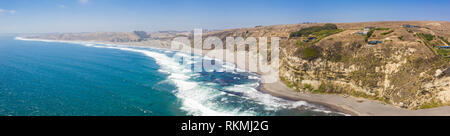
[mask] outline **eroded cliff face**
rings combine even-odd
[[[416,109],[437,107],[450,104],[450,64],[448,59],[438,54],[435,48],[426,46],[424,39],[418,36],[419,33],[428,33],[436,36],[449,37],[450,31],[448,22],[380,22],[376,23],[359,23],[337,24],[342,32],[328,36],[316,42],[304,42],[305,38],[291,38],[288,34],[303,28],[320,24],[294,25],[286,25],[241,29],[227,30],[208,34],[207,36],[217,36],[223,39],[227,37],[281,37],[280,46],[280,77],[284,83],[296,91],[318,93],[326,93],[341,94],[377,100],[403,108]],[[375,31],[368,40],[383,41],[383,44],[371,45],[365,40],[366,36],[358,34],[365,26],[371,26],[382,29]],[[404,28],[401,24],[410,24],[420,26],[420,28]],[[432,43],[446,45],[446,44],[436,39]]]
[[[330,36],[319,42],[313,45],[299,45],[298,41],[290,40],[286,41],[281,49],[281,56],[280,78],[290,87],[298,91],[304,91],[318,93],[324,93],[347,94],[352,96],[361,97],[377,100],[400,107],[411,109],[430,108],[450,104],[450,74],[449,61],[441,56],[436,54],[425,45],[421,39],[406,31],[401,29],[395,29],[396,33],[382,37],[384,43],[376,45],[369,45],[359,36],[354,33],[358,30],[347,30],[341,33]],[[307,57],[301,55],[306,48],[312,48],[317,53],[315,58]],[[401,41],[399,36],[402,36]]]
[[[415,48],[411,47],[396,48],[366,47],[362,46],[354,50],[358,53],[350,54],[344,54],[347,60],[331,61],[323,58],[319,58],[314,60],[306,60],[299,57],[291,51],[287,51],[286,49],[282,49],[282,55],[280,73],[280,77],[291,87],[299,91],[311,91],[321,93],[339,93],[368,98],[384,101],[405,108],[419,108],[424,105],[435,103],[449,103],[449,95],[449,73],[438,72],[444,70],[448,71],[448,65],[442,64],[446,62],[434,57],[426,58],[416,57],[417,53]],[[359,45],[349,44],[348,46],[361,46]],[[329,55],[324,52],[324,56]],[[387,54],[392,52],[392,56]]]

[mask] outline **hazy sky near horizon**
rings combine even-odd
[[[249,27],[260,25],[293,24],[309,21],[314,22],[356,22],[379,21],[421,20],[450,21],[450,0],[327,0],[0,0],[0,33],[40,33],[63,32],[89,32],[112,31],[124,31],[143,30],[148,31],[171,30],[191,30],[196,28],[209,29],[219,29]]]

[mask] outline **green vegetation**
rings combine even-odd
[[[327,88],[326,84],[323,82],[322,81],[321,85],[320,85],[318,90],[316,91],[319,92],[325,92],[325,91]]]
[[[311,47],[307,47],[301,50],[301,57],[304,59],[311,60],[315,59],[319,57],[319,53],[318,49],[316,49]]]
[[[312,91],[313,89],[312,85],[310,84],[304,84],[303,87],[303,89],[308,89],[306,90]]]
[[[372,100],[377,100],[385,103],[389,103],[389,102],[386,98],[382,97],[378,97],[373,95],[369,95],[363,92],[355,91],[351,91],[349,94],[349,95],[357,97],[364,98]]]
[[[389,102],[386,98],[382,97],[378,97],[375,95],[370,95],[363,92],[357,91],[348,86],[345,86],[335,85],[329,82],[322,82],[317,90],[313,90],[311,91],[312,93],[325,94],[346,94],[357,97],[362,98],[381,101],[385,103],[389,103]]]
[[[324,37],[334,34],[344,31],[341,29],[334,29],[332,30],[324,30],[317,32],[311,33],[315,36],[322,37]]]
[[[321,82],[321,83],[318,89],[316,90],[311,91],[314,93],[325,94],[327,93],[332,94],[338,94],[339,87],[334,87],[332,84],[328,84],[324,82]]]
[[[404,40],[404,36],[400,36],[399,38],[398,36],[398,39],[403,41]]]
[[[280,80],[284,83],[287,85],[285,86],[288,86],[290,88],[294,88],[296,85],[284,78],[280,76]]]
[[[409,33],[415,33],[411,30],[405,30]]]
[[[368,42],[368,39],[372,37],[376,37],[376,35],[374,35],[374,33],[376,30],[381,31],[386,31],[391,29],[388,28],[374,28],[370,29],[365,38],[365,41]],[[393,30],[386,32],[380,34],[382,35],[386,35],[391,33],[395,31]]]
[[[393,30],[386,32],[380,34],[383,35],[387,35],[395,31]]]
[[[428,42],[432,41],[433,39],[434,41],[434,35],[430,34],[418,33],[417,35],[422,38]]]
[[[299,40],[297,40],[296,43],[296,45],[302,45],[301,41]]]
[[[367,37],[370,38],[373,34],[375,31],[375,29],[371,29],[367,34]]]
[[[420,106],[420,109],[427,109],[439,107],[443,106],[445,105],[439,102],[434,101],[436,100],[432,100],[431,102],[424,104]]]
[[[377,30],[386,31],[391,29],[388,28],[376,28],[373,30]]]
[[[294,32],[290,34],[290,37],[297,37],[308,36],[314,33],[329,33],[325,31],[328,30],[336,30],[338,29],[337,25],[333,24],[326,24],[322,26],[314,26],[302,29],[298,31]],[[324,32],[321,32],[322,31]]]
[[[375,31],[375,29],[371,29],[367,34],[365,40],[367,43],[368,41],[368,40],[371,36],[372,38],[372,36]]]
[[[321,83],[318,89],[316,90],[311,90],[312,93],[322,94],[327,93],[327,90],[329,86],[326,86],[328,85],[324,82],[321,82]]]
[[[450,51],[445,49],[439,49],[439,47],[433,48],[432,45],[433,45],[432,42],[435,38],[437,36],[435,36],[431,34],[418,33],[417,36],[423,39],[423,40],[425,44],[435,55],[439,55],[445,58],[447,59],[445,60],[450,60]],[[438,38],[442,40],[444,42],[448,44],[448,41],[442,37],[438,36]]]
[[[450,50],[446,49],[438,49],[437,51],[439,55],[443,56],[444,57],[449,57],[450,55]]]
[[[339,33],[345,30],[339,29],[338,29],[337,25],[333,24],[326,24],[322,26],[314,26],[302,29],[298,31],[294,32],[293,31],[290,35],[291,39],[293,37],[301,37],[308,38],[308,39],[304,41],[306,42],[298,43],[300,41],[297,41],[297,45],[302,45],[306,46],[307,44],[304,43],[310,43],[314,44],[331,35]],[[331,38],[327,40],[334,40]]]
[[[438,36],[439,40],[440,39],[448,45],[450,45],[450,42],[446,39],[444,37]]]
[[[343,31],[342,29],[335,29],[331,30],[324,30],[317,32],[313,33],[314,36],[317,36],[317,41],[316,39],[315,43],[323,39],[324,38],[329,36],[335,34],[339,33]]]
[[[430,34],[419,33],[415,35],[417,35],[417,36],[423,39],[426,46],[436,55],[439,54],[435,52],[437,51],[433,51],[435,50],[431,47],[431,41],[434,40],[434,35]]]

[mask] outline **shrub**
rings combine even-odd
[[[324,56],[324,58],[330,61],[334,62],[338,62],[342,60],[345,55],[348,55],[344,53],[343,54],[342,43],[343,42],[336,42],[332,44],[331,47],[323,50],[325,52],[326,56]]]
[[[380,34],[383,35],[387,35],[395,31],[393,30],[386,32]]]
[[[320,85],[318,90],[316,91],[319,92],[326,92],[327,88],[327,86],[323,81]]]
[[[388,30],[389,30],[389,28],[375,28],[375,30],[385,30],[383,31]]]
[[[434,35],[430,34],[418,33],[417,35],[424,40],[424,44],[430,49],[431,52],[432,50],[433,54],[438,55],[438,53],[434,51],[433,47],[431,47],[431,43],[430,42],[434,39]]]
[[[440,49],[437,50],[438,54],[440,54],[440,55],[445,57],[446,56],[450,56],[450,50]]]
[[[307,47],[301,50],[301,57],[304,59],[309,60],[313,60],[319,57],[319,53],[320,53],[318,49],[310,47]]]
[[[367,34],[366,38],[365,39],[366,43],[368,40],[373,34],[375,30],[376,29],[371,29]]]
[[[328,23],[329,24],[325,24],[323,27],[327,30],[338,29],[337,25]]]
[[[304,83],[303,88],[308,90],[311,91],[313,90],[313,88],[311,84],[305,84]]]
[[[430,101],[432,102],[426,103],[420,106],[420,109],[428,109],[438,107],[445,105],[440,102],[438,102],[434,100]]]
[[[319,32],[325,30],[336,30],[338,29],[337,25],[333,24],[326,24],[322,26],[314,26],[302,29],[298,31],[294,32],[293,31],[290,35],[290,37],[297,37],[308,36],[314,33]]]
[[[450,42],[446,39],[444,37],[438,36],[439,40],[440,39],[448,45],[450,45]]]
[[[430,34],[419,33],[418,35],[417,33],[418,36],[423,38],[423,39],[427,41],[431,41],[434,40],[434,35]]]

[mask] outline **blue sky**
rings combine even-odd
[[[249,27],[260,25],[293,24],[307,21],[318,22],[355,22],[378,21],[421,20],[450,21],[450,0],[445,0],[0,0],[0,33],[38,33],[61,32],[89,32],[112,31],[124,31],[143,30],[148,31],[171,30],[191,30],[195,28],[212,29],[219,29]]]

